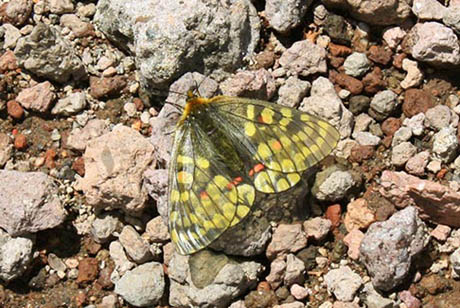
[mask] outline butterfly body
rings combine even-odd
[[[321,160],[333,150],[339,138],[338,131],[325,121],[294,109],[259,100],[224,96],[218,96],[211,98],[200,98],[191,96],[185,105],[183,113],[177,125],[169,174],[170,230],[172,239],[180,253],[185,254],[193,253],[207,246],[219,237],[224,231],[240,222],[250,211],[255,202],[256,192],[272,194],[287,191],[300,181],[303,173]]]

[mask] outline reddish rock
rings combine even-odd
[[[396,54],[393,58],[393,66],[394,66],[399,69],[402,69],[402,61],[408,56],[404,53],[399,53],[401,54]]]
[[[362,83],[364,87],[364,91],[368,93],[376,93],[385,88],[386,88],[387,84],[383,79],[382,72],[380,68],[375,66],[371,73],[366,74],[362,80]]]
[[[38,112],[46,112],[49,108],[55,98],[55,94],[52,90],[52,85],[49,81],[45,81],[34,86],[21,91],[16,98],[16,101],[20,103],[24,108],[32,110]]]
[[[280,224],[273,233],[271,241],[267,247],[266,253],[267,257],[271,260],[275,259],[278,255],[285,255],[289,253],[293,253],[298,251],[307,246],[307,239],[302,229],[302,224]]]
[[[354,229],[346,235],[343,239],[344,244],[348,247],[348,255],[351,259],[356,260],[359,258],[359,248],[362,241],[364,237],[364,233],[362,232],[358,229]]]
[[[377,190],[380,188],[375,185],[372,185],[368,187],[363,196],[363,198],[367,200],[368,207],[375,212],[375,216],[377,221],[384,221],[388,219],[392,215],[397,211],[394,204],[388,200]]]
[[[420,217],[434,222],[452,227],[460,227],[460,192],[453,190],[449,187],[429,180],[423,180],[419,178],[403,172],[383,171],[381,178],[381,186],[379,190],[381,194],[400,207],[404,207],[410,205],[415,205],[420,211]]]
[[[142,111],[144,109],[144,105],[143,101],[139,98],[135,98],[134,97],[133,102],[136,107],[137,112],[138,111]]]
[[[26,137],[22,134],[19,133],[15,135],[14,142],[14,147],[19,150],[24,150],[27,146],[27,141]]]
[[[325,214],[325,217],[330,220],[332,224],[331,228],[333,229],[338,227],[340,225],[341,215],[341,208],[340,204],[329,205],[328,207]]]
[[[402,121],[399,118],[389,117],[382,123],[381,128],[383,133],[388,136],[392,136],[401,126],[402,125]]]
[[[266,50],[261,52],[255,56],[255,61],[257,64],[257,68],[263,68],[267,69],[272,67],[275,61],[275,53],[272,51]]]
[[[74,300],[77,307],[81,307],[86,304],[88,299],[87,298],[86,294],[82,291],[81,291],[75,296]]]
[[[98,260],[94,258],[89,258],[89,257],[82,260],[81,260],[78,266],[78,272],[77,283],[86,283],[94,281],[97,278],[98,274]]]
[[[412,295],[410,291],[406,290],[399,292],[399,298],[403,301],[407,308],[418,308],[422,307],[422,304],[420,300]]]
[[[76,158],[72,165],[72,169],[77,172],[80,176],[84,176],[85,172],[85,166],[83,157],[80,157]]]
[[[392,56],[393,54],[390,48],[389,48],[382,46],[374,46],[376,45],[369,47],[368,54],[368,58],[372,61],[379,64],[386,65],[392,60]]]
[[[11,50],[7,50],[0,58],[0,73],[4,73],[10,71],[16,70],[18,67],[17,60],[14,54]]]
[[[405,91],[404,102],[402,106],[402,110],[407,117],[411,117],[419,113],[424,113],[435,105],[431,96],[428,92],[418,89],[412,89],[412,88]]]
[[[347,75],[343,73],[338,73],[334,71],[331,71],[329,76],[332,82],[337,84],[343,88],[347,89],[353,95],[357,95],[361,93],[363,89],[363,83],[359,80],[351,76]]]
[[[93,98],[97,99],[109,97],[113,97],[120,96],[122,90],[126,87],[127,83],[123,76],[116,76],[112,77],[102,78],[94,77],[90,77],[90,94]]]
[[[98,277],[97,282],[102,288],[103,289],[111,289],[113,286],[114,285],[110,277],[114,269],[113,266],[109,266],[102,268],[99,274],[99,279]]]
[[[257,286],[257,290],[261,290],[270,291],[271,289],[270,285],[267,281],[264,281],[260,282]]]
[[[361,163],[362,161],[370,159],[374,154],[374,147],[370,145],[362,145],[356,144],[351,150],[350,157],[350,161],[353,162]]]
[[[366,200],[362,198],[359,198],[349,203],[347,207],[347,211],[345,215],[344,222],[345,227],[349,232],[355,229],[365,229],[372,223],[376,221],[375,214],[370,208],[369,210],[368,204]]]
[[[331,65],[333,67],[337,69],[342,66],[345,60],[345,59],[341,57],[337,57],[329,56],[328,58]]]
[[[48,149],[45,154],[45,165],[47,168],[52,169],[56,167],[55,161],[57,154],[55,150],[56,149]]]
[[[452,229],[448,226],[444,225],[437,225],[435,229],[430,233],[430,235],[439,241],[443,242],[446,241],[449,236]]]
[[[26,22],[30,15],[32,11],[33,5],[33,1],[29,0],[12,0],[5,3],[0,6],[0,16],[4,24],[5,23],[10,23],[16,26],[21,26]]]
[[[17,120],[21,119],[24,115],[24,111],[20,104],[13,100],[7,102],[7,111],[9,115],[13,118]]]
[[[92,238],[85,238],[85,239],[83,242],[84,249],[88,252],[89,255],[95,255],[99,252],[102,247],[99,243],[95,242]]]
[[[342,45],[340,45],[330,42],[329,45],[328,44],[330,54],[335,57],[345,57],[351,54],[352,53],[352,49],[346,46]]]

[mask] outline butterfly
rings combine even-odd
[[[171,238],[178,252],[184,255],[192,254],[208,246],[229,228],[239,223],[251,210],[255,202],[256,191],[273,195],[288,190],[301,181],[303,173],[329,155],[336,146],[340,136],[336,128],[326,121],[293,108],[255,99],[226,96],[215,96],[211,98],[198,97],[189,92],[185,106],[177,123],[169,170],[169,227]]]

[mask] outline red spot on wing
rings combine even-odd
[[[259,163],[260,164],[256,164],[249,172],[249,176],[251,176],[251,178],[254,174],[259,172],[265,169],[265,166],[263,164]]]
[[[209,195],[206,191],[202,191],[200,194],[200,198],[203,199],[209,199]]]

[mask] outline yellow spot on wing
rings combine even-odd
[[[178,202],[180,198],[180,194],[178,190],[173,189],[172,191],[171,189],[170,196],[170,201],[174,203]]]
[[[263,143],[260,143],[258,147],[258,151],[257,152],[260,157],[265,160],[266,159],[270,157],[271,157],[272,153],[270,149],[267,144]]]
[[[177,158],[177,163],[182,164],[193,164],[193,159],[191,157],[180,155],[178,155]]]
[[[287,180],[283,178],[281,178],[281,180],[280,178],[276,184],[277,190],[279,191],[283,191],[289,189],[291,187]]]
[[[274,111],[270,109],[266,108],[264,108],[261,113],[260,115],[262,119],[262,122],[267,124],[271,124],[273,123],[273,119]]]
[[[254,136],[256,132],[256,128],[254,124],[251,122],[246,122],[245,125],[245,134],[250,137]]]
[[[210,164],[208,160],[202,157],[199,157],[196,162],[197,166],[201,168],[202,169],[206,169],[208,168]]]
[[[193,177],[191,173],[185,171],[181,171],[177,173],[177,179],[180,184],[191,184],[193,181]]]
[[[255,115],[255,109],[254,105],[248,105],[247,108],[247,117],[250,119],[254,119]]]
[[[292,110],[287,108],[281,108],[281,110],[280,111],[283,116],[288,117],[292,117]]]
[[[189,192],[187,191],[185,191],[181,193],[181,201],[183,202],[187,202],[189,199]]]

